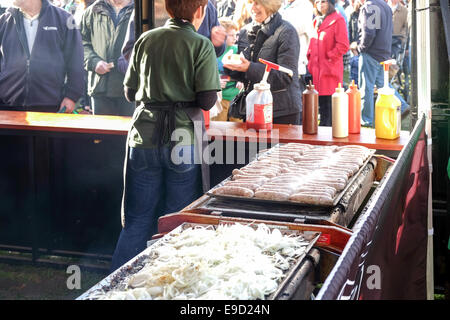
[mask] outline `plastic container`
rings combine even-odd
[[[339,83],[338,87],[335,92],[332,96],[332,133],[333,137],[340,138],[348,137],[348,126],[349,128],[348,121],[349,114],[348,101],[348,97],[341,85],[341,83]]]
[[[378,90],[378,96],[375,105],[375,134],[377,138],[388,139],[395,139],[400,136],[401,126],[401,102],[395,95],[394,89],[389,87],[389,66],[395,62],[395,60],[389,60],[380,63],[384,65],[384,87]]]
[[[268,61],[259,58],[260,62],[266,65],[265,72],[262,81],[254,85],[254,89],[246,96],[246,122],[247,128],[252,128],[258,130],[271,130],[273,126],[273,99],[270,90],[270,85],[267,81],[270,70],[273,69],[288,73],[292,78],[293,72],[288,69]]]
[[[348,89],[346,93],[348,97],[349,117],[348,123],[349,125],[348,130],[350,134],[355,134],[360,133],[361,123],[361,94],[357,86],[353,80]]]
[[[306,86],[306,90],[302,94],[302,109],[303,107],[302,116],[302,129],[304,134],[317,134],[318,130],[318,93],[315,89],[313,84],[311,82]]]
[[[254,85],[254,90],[251,91],[246,98],[246,118],[247,128],[250,128],[258,130],[271,130],[273,126],[273,99],[270,90],[270,85],[267,83],[259,83]]]

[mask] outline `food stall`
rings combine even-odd
[[[268,133],[249,130],[241,123],[210,122],[207,138],[216,149],[221,145],[224,152],[211,166],[211,190],[181,211],[159,218],[158,232],[149,243],[148,248],[83,295],[78,299],[125,298],[161,298],[161,283],[155,285],[147,274],[163,251],[179,250],[176,241],[195,230],[214,240],[234,226],[251,228],[264,239],[298,239],[288,250],[272,253],[281,255],[282,274],[277,273],[278,283],[246,298],[271,299],[309,299],[314,292],[318,299],[402,298],[409,292],[420,298],[424,298],[424,257],[427,253],[426,217],[429,194],[429,171],[426,147],[425,124],[427,120],[422,116],[412,132],[402,131],[399,138],[393,140],[377,139],[373,129],[362,128],[360,133],[343,138],[333,138],[331,128],[319,127],[318,135],[304,135],[301,126],[277,125]],[[0,111],[1,144],[13,153],[2,162],[3,200],[6,205],[1,209],[1,248],[30,252],[34,262],[41,262],[44,254],[73,255],[109,259],[120,231],[120,207],[125,140],[130,123],[130,118],[84,115],[46,114],[27,112]],[[242,200],[242,185],[234,184],[240,174],[252,171],[253,166],[273,154],[284,160],[287,153],[298,153],[290,159],[297,164],[308,151],[325,154],[324,161],[349,147],[366,151],[357,168],[344,178],[344,185],[337,187],[330,197],[322,195],[331,188],[322,186],[319,199],[302,194],[296,198],[292,193],[283,201],[258,197],[256,186]],[[411,283],[402,292],[388,284],[395,277]],[[245,152],[242,162],[234,161],[241,144]],[[222,188],[232,185],[240,193],[222,193]],[[378,270],[383,272],[383,279],[370,282]],[[339,166],[332,168],[319,166],[317,170],[340,169],[344,174],[347,170]],[[156,25],[146,16],[147,29]],[[152,283],[151,291],[141,290],[148,282]],[[226,162],[227,152],[233,152],[232,161]],[[323,284],[322,289],[316,293],[316,283]],[[162,298],[181,298],[176,293]],[[128,288],[135,289],[130,297],[126,292]],[[27,232],[16,232],[26,225]],[[283,173],[281,168],[271,179]],[[143,7],[137,5],[138,16]],[[182,270],[190,274],[198,270]],[[214,253],[210,246],[206,253]],[[319,179],[309,183],[324,182]],[[244,233],[253,233],[248,228]],[[294,174],[305,174],[300,170]]]

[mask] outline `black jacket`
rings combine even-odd
[[[63,98],[67,97],[76,102],[84,92],[83,59],[83,51],[80,33],[76,28],[71,15],[65,11],[49,4],[48,0],[43,0],[37,33],[31,55],[28,46],[23,21],[23,16],[19,9],[11,7],[0,18],[0,105],[23,107],[36,106],[59,106]]]
[[[263,77],[265,69],[265,65],[257,61],[260,58],[267,60],[292,70],[294,74],[292,78],[286,73],[275,70],[270,71],[268,82],[271,87],[271,91],[273,98],[273,117],[276,118],[301,112],[302,108],[301,95],[298,76],[298,64],[300,48],[299,38],[295,29],[290,23],[282,19],[280,14],[276,13],[268,24],[263,26],[256,34],[256,38],[253,41],[249,34],[255,25],[252,23],[244,27],[239,34],[238,47],[238,51],[243,53],[246,59],[251,61],[248,71],[244,73],[240,72],[235,72],[225,69],[225,72],[235,79],[242,82],[252,90],[255,83],[259,83]],[[252,47],[255,53],[251,56]]]
[[[367,0],[361,8],[360,10],[358,24],[359,35],[358,50],[361,53],[366,53],[379,62],[387,60],[391,58],[391,49],[393,28],[392,15],[392,11],[388,4],[383,0]]]

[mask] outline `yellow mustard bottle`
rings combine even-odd
[[[394,60],[389,60],[380,63],[384,65],[384,87],[378,90],[378,96],[375,105],[375,134],[377,138],[388,139],[395,139],[400,136],[401,126],[401,102],[395,95],[394,89],[389,87],[389,78],[388,74],[390,65],[396,62]]]

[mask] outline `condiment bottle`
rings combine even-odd
[[[304,134],[317,134],[318,128],[318,93],[315,89],[313,84],[311,82],[307,85],[305,90],[302,95],[302,109],[303,107],[302,116],[302,128]]]
[[[343,138],[348,136],[348,97],[341,86],[340,82],[335,92],[332,96],[332,133],[333,137],[339,138]]]
[[[395,139],[400,136],[401,124],[401,102],[395,95],[394,89],[389,87],[389,66],[395,63],[395,59],[381,62],[384,66],[384,87],[379,89],[378,90],[378,96],[375,105],[375,134],[377,138],[390,139]]]
[[[348,96],[349,119],[348,122],[349,126],[348,129],[349,133],[360,133],[361,123],[361,94],[356,85],[353,79],[349,87],[349,89],[345,92]]]
[[[292,77],[293,73],[291,70],[266,60],[260,58],[259,61],[266,65],[262,81],[254,85],[254,89],[246,96],[246,122],[247,128],[252,128],[258,130],[271,130],[273,125],[273,98],[270,89],[270,84],[267,82],[269,74],[272,69],[287,73]]]

